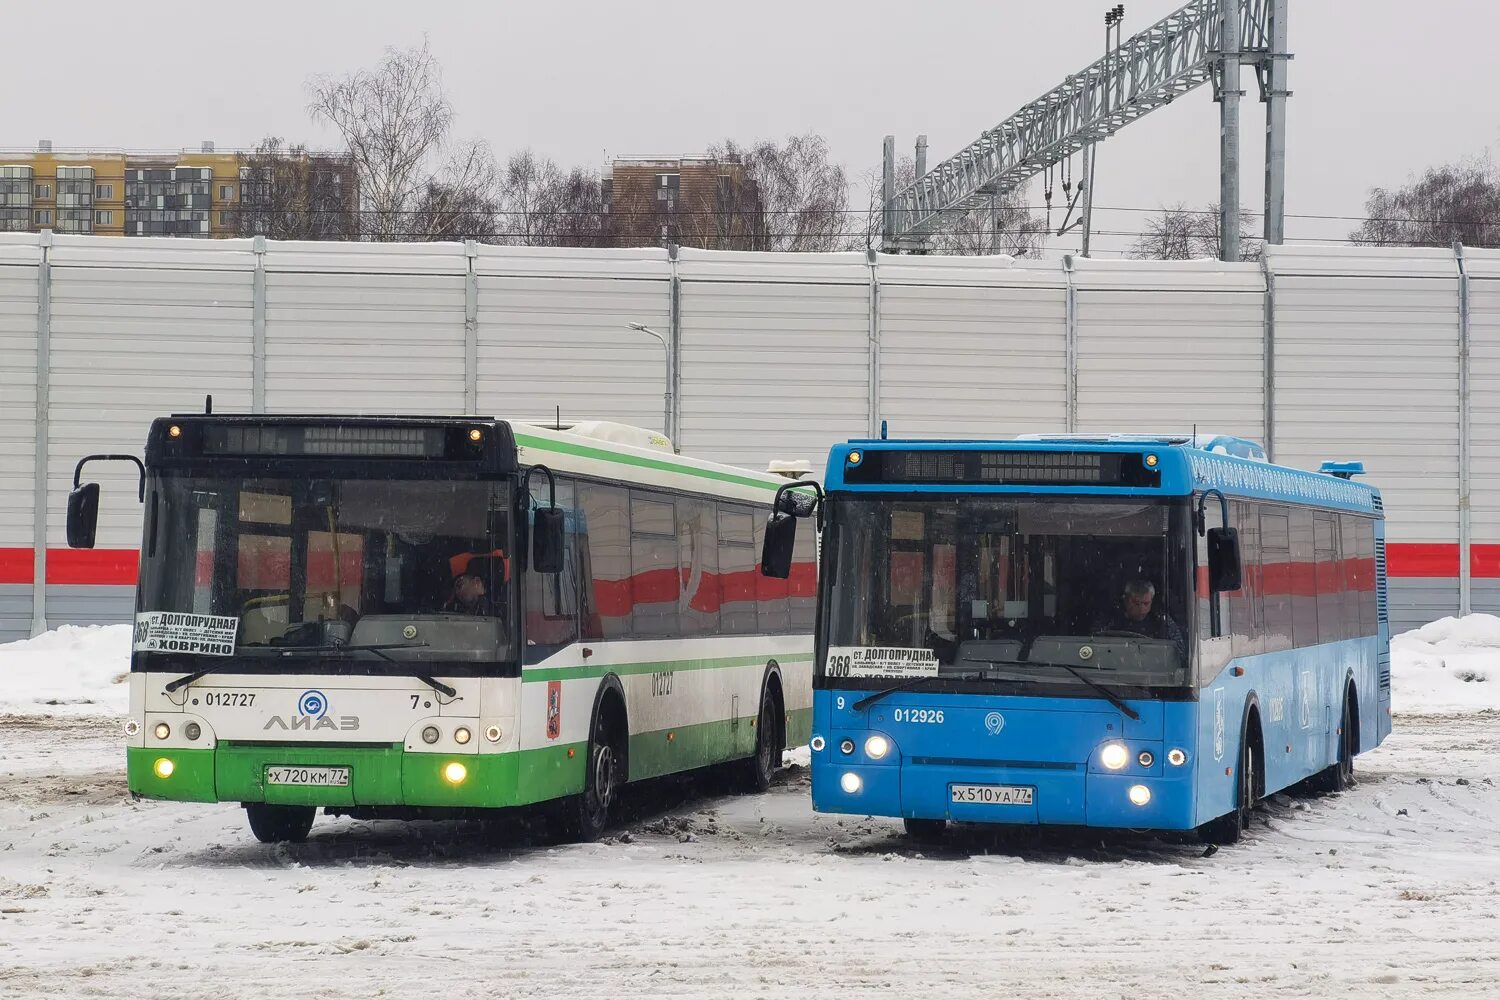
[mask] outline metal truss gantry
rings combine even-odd
[[[883,248],[892,251],[921,250],[927,237],[941,229],[945,218],[988,206],[994,198],[1209,81],[1221,108],[1221,258],[1239,259],[1239,171],[1238,108],[1240,68],[1247,62],[1255,69],[1266,111],[1265,241],[1281,244],[1284,231],[1285,112],[1287,61],[1287,0],[1192,0],[1030,104],[936,167],[899,193],[893,190],[893,143],[887,140]]]

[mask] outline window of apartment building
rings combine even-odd
[[[98,184],[95,188],[95,196],[96,200],[113,200],[114,196],[113,191],[113,184]]]
[[[221,184],[219,187],[219,200],[224,201],[232,201],[235,197],[235,187],[231,184]]]
[[[56,227],[58,231],[64,233],[85,234],[93,232],[92,212],[88,209],[68,208],[58,209]]]
[[[113,210],[100,210],[95,212],[95,224],[101,226],[112,226],[114,223],[114,214]]]
[[[50,199],[52,196],[52,188],[51,184],[43,183],[39,183],[35,185],[35,197],[39,199]]]
[[[52,212],[49,210],[38,210],[35,214],[36,225],[41,226],[51,226],[53,223]]]
[[[233,213],[229,211],[219,211],[219,225],[222,227],[227,227],[233,225]]]
[[[680,191],[680,174],[658,174],[657,198],[658,202],[664,202],[669,210],[675,209]]]

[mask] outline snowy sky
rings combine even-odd
[[[732,6],[675,0],[629,4],[591,0],[556,2],[343,3],[270,0],[191,17],[120,17],[116,5],[72,3],[61,35],[56,4],[17,4],[7,11],[7,29],[15,38],[52,39],[58,44],[10,46],[6,78],[35,82],[0,114],[0,147],[27,148],[43,137],[65,146],[177,149],[211,138],[222,148],[252,145],[267,133],[328,147],[335,137],[308,120],[304,82],[311,73],[342,73],[375,63],[384,45],[411,45],[428,34],[457,110],[459,133],[488,139],[500,156],[525,145],[565,163],[597,167],[609,155],[698,152],[713,141],[820,131],[855,178],[878,164],[883,134],[893,133],[904,152],[925,131],[934,164],[1100,55],[1104,0],[983,0],[921,4],[883,0],[766,0]],[[1492,41],[1500,6],[1462,0],[1400,0],[1291,0],[1288,213],[1354,216],[1370,186],[1398,184],[1423,166],[1485,151],[1500,131]],[[1151,208],[1178,201],[1200,206],[1218,196],[1217,108],[1204,88],[1133,125],[1102,147],[1097,198],[1100,207]],[[1248,70],[1243,125],[1245,207],[1260,209],[1263,114]],[[1130,0],[1125,23],[1127,36],[1173,10],[1182,0]],[[1291,218],[1288,237],[1342,237],[1352,223]],[[1140,213],[1101,210],[1099,229],[1138,230]],[[1130,240],[1102,238],[1104,249]]]

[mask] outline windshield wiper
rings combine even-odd
[[[965,674],[931,674],[912,678],[890,687],[876,692],[853,703],[852,709],[858,712],[891,694],[915,688],[926,682],[941,680],[968,681],[983,679],[983,671]]]
[[[1133,721],[1139,721],[1140,715],[1116,694],[1108,688],[1088,677],[1071,665],[1059,662],[1023,660],[982,660],[973,662],[980,662],[996,666],[1013,665],[1029,665],[1062,668],[1067,671],[1080,681],[1098,693]]]
[[[386,649],[426,647],[428,643],[391,643],[387,644],[349,645],[297,646],[274,647],[283,657],[303,653],[313,653],[320,654],[367,651],[375,653],[383,659],[395,663],[401,662],[385,653]],[[209,674],[236,665],[232,663],[224,663],[210,666],[172,681],[165,686],[165,692],[171,693]],[[434,690],[449,697],[456,697],[458,691],[426,674],[416,673],[411,676],[429,685]]]

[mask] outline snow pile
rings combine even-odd
[[[63,626],[30,639],[0,645],[0,714],[51,715],[123,715],[128,709],[128,686],[125,682],[129,670],[132,630],[129,624],[102,626]]]
[[[1397,714],[1457,714],[1500,709],[1500,617],[1487,614],[1474,614],[1461,618],[1446,618],[1392,638],[1392,708]]]

